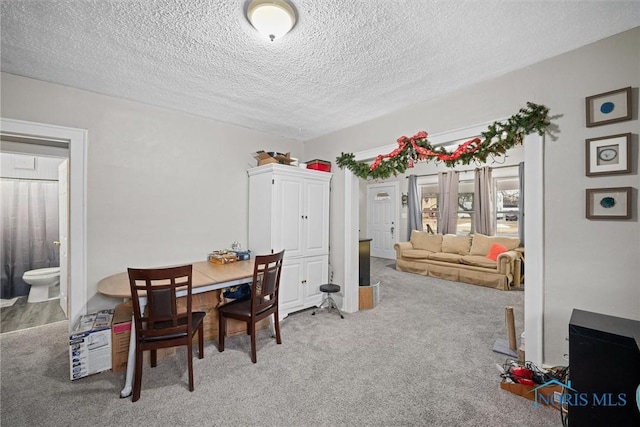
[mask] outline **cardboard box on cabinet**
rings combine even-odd
[[[259,152],[253,153],[253,157],[257,160],[257,166],[260,166],[273,163],[289,165],[295,160],[291,158],[290,153],[283,154],[281,153],[272,152],[258,151]]]
[[[317,159],[313,159],[315,160],[308,161],[307,164],[307,169],[318,170],[318,171],[329,172],[331,171],[331,162],[323,160]]]

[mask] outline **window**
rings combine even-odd
[[[474,204],[474,180],[462,180],[459,182],[458,193],[458,215],[456,231],[456,235],[466,235],[474,233],[474,219],[475,215]]]
[[[520,217],[520,197],[518,173],[518,167],[495,169],[494,174],[494,187],[496,214],[496,235],[517,237]],[[474,233],[474,182],[472,173],[467,173],[472,179],[460,179],[458,191],[458,216],[456,234],[461,235],[466,235]],[[438,233],[438,202],[439,188],[436,176],[429,176],[418,185],[421,196],[423,230]]]
[[[424,185],[420,186],[421,192],[422,222],[423,226],[423,230],[435,233],[437,233],[438,203],[438,184],[432,184],[430,185]]]
[[[507,177],[505,178],[494,178],[496,199],[496,214],[497,218],[496,231],[496,235],[505,236],[517,237],[520,217],[520,198],[519,181],[518,177]]]

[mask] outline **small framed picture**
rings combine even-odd
[[[632,88],[629,87],[586,97],[586,126],[591,127],[629,120],[633,117],[631,109],[632,103]]]
[[[621,134],[589,139],[586,140],[586,176],[596,176],[631,173],[631,132],[625,134]]]
[[[620,187],[616,188],[608,188],[586,189],[586,219],[631,219],[632,193],[632,187]]]

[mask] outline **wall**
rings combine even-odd
[[[294,157],[301,157],[303,147],[297,142],[202,118],[58,85],[2,73],[2,117],[84,129],[88,129],[87,272],[87,294],[90,299],[88,310],[114,305],[115,301],[96,295],[97,283],[102,277],[125,271],[127,267],[148,267],[204,260],[211,250],[229,247],[235,239],[246,245],[247,239],[248,182],[246,170],[256,164],[250,153],[260,150],[290,151]]]
[[[633,319],[640,319],[640,228],[638,222],[638,134],[640,130],[638,119],[638,88],[640,84],[640,27],[631,30],[548,60],[376,119],[305,143],[305,155],[310,158],[324,158],[334,162],[334,171],[331,218],[332,223],[331,260],[337,280],[344,280],[343,262],[344,254],[344,172],[335,167],[335,158],[342,152],[357,152],[392,144],[400,135],[412,135],[421,130],[434,134],[504,118],[514,114],[529,101],[549,106],[555,127],[554,138],[546,137],[544,180],[545,195],[544,240],[544,321],[543,362],[550,365],[567,365],[563,355],[568,352],[567,327],[573,307]],[[585,139],[626,132],[633,132],[633,174],[606,177],[590,178],[585,175]],[[585,128],[585,97],[628,86],[634,87],[633,120],[594,128]],[[590,221],[585,218],[585,188],[634,186],[633,219],[625,221]]]

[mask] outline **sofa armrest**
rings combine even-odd
[[[518,252],[512,250],[500,254],[497,259],[497,264],[498,272],[502,274],[513,274],[515,267],[514,269],[515,260],[519,258]]]
[[[402,257],[402,253],[404,250],[408,250],[413,249],[413,246],[411,242],[399,242],[394,244],[394,248],[396,251],[396,258],[398,259]]]

